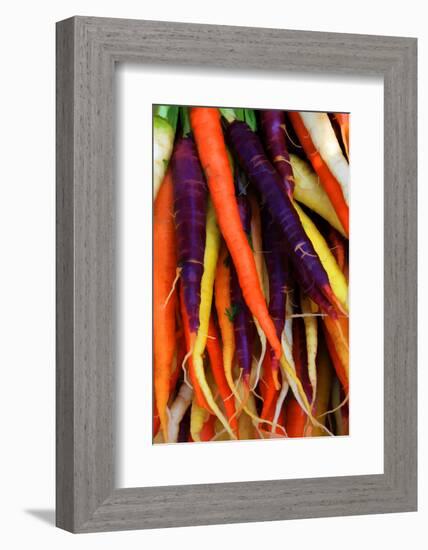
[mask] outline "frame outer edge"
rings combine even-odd
[[[114,462],[115,450],[114,423],[115,299],[115,207],[113,149],[113,59],[105,51],[96,31],[85,23],[84,19],[78,17],[74,18],[75,32],[74,91],[75,95],[74,112],[74,266],[74,407],[73,415],[74,455],[74,532],[81,532],[97,510],[114,491]]]
[[[70,531],[74,531],[74,358],[74,169],[74,102],[75,20],[69,19],[57,23],[56,28],[56,205],[56,526]]]
[[[81,532],[255,521],[336,515],[410,511],[416,507],[416,371],[415,324],[415,272],[410,272],[416,264],[416,171],[416,79],[415,40],[401,37],[369,37],[378,49],[376,59],[370,58],[364,36],[318,33],[317,37],[326,49],[313,55],[319,59],[319,70],[330,67],[338,59],[342,75],[353,71],[384,75],[401,95],[389,104],[389,143],[384,160],[392,163],[385,176],[391,188],[385,204],[385,218],[399,224],[389,244],[394,260],[389,263],[390,289],[401,295],[391,312],[397,315],[401,328],[410,325],[403,338],[397,330],[388,333],[401,337],[404,344],[398,354],[404,365],[390,352],[391,365],[387,367],[392,379],[385,388],[385,401],[391,409],[385,413],[385,453],[390,453],[385,463],[385,475],[326,480],[322,485],[316,480],[296,480],[279,487],[276,496],[267,497],[262,482],[251,483],[265,503],[263,513],[256,513],[252,507],[233,517],[215,514],[218,497],[231,492],[229,502],[230,511],[246,494],[246,500],[254,498],[250,484],[237,495],[232,488],[240,484],[221,484],[203,497],[209,485],[189,487],[114,489],[113,376],[114,354],[108,348],[114,338],[113,316],[114,300],[114,235],[113,136],[112,117],[102,115],[111,112],[113,67],[115,59],[140,61],[144,59],[141,37],[147,30],[158,49],[150,59],[165,62],[158,52],[164,38],[157,36],[158,29],[176,30],[186,46],[193,35],[205,41],[204,32],[217,33],[217,26],[138,21],[74,17],[73,56],[61,51],[57,58],[70,67],[57,67],[59,90],[67,89],[65,74],[73,73],[70,100],[66,106],[67,93],[57,104],[57,114],[61,105],[69,115],[58,114],[58,130],[65,130],[66,136],[58,136],[57,211],[59,215],[57,277],[65,275],[62,289],[65,294],[57,297],[58,332],[57,361],[57,406],[57,484],[58,526],[76,532]],[[311,49],[304,41],[315,33],[266,29],[274,43],[280,37]],[[342,58],[331,47],[331,40],[343,42],[344,50],[360,53],[360,59]],[[346,486],[351,496],[337,509],[332,503]],[[301,499],[295,491],[301,484],[310,488],[307,497]],[[250,28],[248,34],[262,43],[262,29]],[[67,196],[73,206],[72,219],[60,220],[67,212]],[[194,516],[195,498],[202,498],[199,518]],[[218,27],[218,35],[233,33],[233,27]],[[242,50],[228,66],[237,65],[247,50]],[[172,35],[168,57],[174,54],[174,41],[181,39]],[[58,24],[58,30],[65,33],[70,20]],[[74,279],[70,282],[64,267],[74,269]],[[132,46],[124,48],[129,32],[133,38]],[[306,72],[313,67],[312,61],[303,61]],[[287,62],[283,69],[296,70],[292,62]],[[403,396],[393,385],[403,385]],[[407,403],[404,415],[398,409]],[[73,435],[68,438],[65,429],[70,429]],[[71,303],[72,314],[65,309]]]

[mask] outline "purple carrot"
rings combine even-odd
[[[190,429],[190,419],[191,407],[188,407],[179,425],[179,430],[177,440],[178,443],[184,443],[189,441]]]
[[[234,326],[236,353],[239,368],[242,369],[244,382],[248,386],[251,371],[252,357],[252,317],[243,297],[242,292],[234,266],[232,264],[231,271],[231,303],[232,311],[229,313]],[[237,201],[241,220],[246,234],[250,239],[251,225],[251,212],[247,197],[243,196],[238,196]]]
[[[262,208],[261,213],[263,233],[263,252],[268,273],[269,289],[269,303],[268,307],[270,315],[275,325],[277,335],[280,340],[284,328],[285,322],[286,294],[288,281],[287,258],[284,249],[284,244],[280,233],[269,212],[266,208]]]
[[[337,310],[341,311],[340,305],[331,288],[328,277],[312,244],[304,230],[299,217],[289,197],[285,191],[283,183],[278,173],[266,157],[263,147],[258,137],[245,122],[235,120],[225,127],[226,138],[231,148],[235,153],[241,166],[248,176],[250,181],[261,195],[273,219],[281,231],[288,254],[295,268],[298,273],[305,273],[304,277],[308,288],[315,288],[319,291],[308,293],[324,312],[337,319]],[[323,294],[328,304],[327,308],[325,302],[319,303],[319,294]],[[307,284],[313,281],[313,285]]]
[[[263,253],[265,260],[268,275],[269,289],[269,302],[268,307],[269,313],[274,323],[277,335],[280,341],[285,323],[285,319],[287,292],[287,286],[289,283],[289,269],[287,269],[287,256],[284,249],[284,244],[279,229],[273,221],[268,209],[265,207],[261,209],[261,216],[263,240]],[[271,360],[270,364],[273,371],[279,369],[279,361],[270,347]]]
[[[183,285],[184,301],[189,318],[190,331],[194,333],[199,329],[199,313],[201,280],[203,273],[203,266],[206,235],[206,218],[207,188],[197,154],[193,138],[189,136],[180,138],[176,143],[171,162],[174,187],[174,205],[178,260],[181,280]]]
[[[260,121],[261,131],[268,156],[270,160],[280,175],[288,195],[292,197],[294,189],[294,178],[286,141],[285,120],[285,115],[283,111],[279,110],[260,110]]]

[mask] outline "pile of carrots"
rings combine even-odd
[[[153,118],[154,154],[154,245],[153,319],[154,335],[154,383],[153,442],[159,443],[348,435],[349,431],[349,327],[348,323],[349,219],[349,114],[173,106],[156,106]]]

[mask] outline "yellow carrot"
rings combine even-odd
[[[313,308],[309,297],[301,295],[301,310],[304,315],[303,320],[304,320],[306,340],[307,356],[307,364],[309,379],[312,389],[312,405],[316,397],[317,389],[317,372],[316,361],[318,346],[318,332],[317,319],[313,314]]]
[[[205,423],[210,416],[209,412],[204,408],[199,406],[195,398],[194,398],[192,402],[191,410],[190,423],[190,430],[192,438],[195,442],[201,442],[200,434]]]
[[[325,240],[312,221],[305,213],[296,202],[293,202],[306,234],[310,240],[328,276],[331,287],[334,293],[344,310],[348,311],[348,287],[346,279],[339,267]]]
[[[256,429],[257,423],[247,412],[243,411],[239,418],[239,427],[240,439],[245,440],[258,438],[256,436]],[[255,404],[253,395],[249,395],[246,409],[252,413],[253,417],[257,415],[257,412]]]
[[[327,221],[345,237],[347,236],[341,224],[334,208],[326,192],[320,182],[317,175],[312,169],[309,164],[295,155],[290,154],[290,159],[293,170],[295,183],[294,198],[321,216]]]
[[[207,211],[206,234],[206,241],[204,257],[204,270],[201,282],[201,296],[199,312],[199,328],[193,346],[192,357],[195,373],[207,403],[213,412],[221,422],[233,439],[235,435],[229,424],[227,419],[216,403],[206,379],[203,361],[203,355],[206,346],[213,295],[214,281],[221,239],[219,230],[217,224],[215,212],[211,201],[209,201]]]

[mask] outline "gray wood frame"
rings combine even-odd
[[[417,265],[416,176],[417,156],[416,39],[146,21],[76,17],[57,23],[57,473],[57,526],[73,532],[84,532],[275,520],[329,516],[414,511],[417,506],[417,466],[416,279]],[[379,75],[384,78],[385,184],[385,256],[384,475],[378,475],[165,487],[117,489],[114,485],[115,448],[114,415],[115,316],[114,305],[115,273],[115,222],[113,90],[115,62],[201,66],[258,71],[335,72],[341,74]]]

